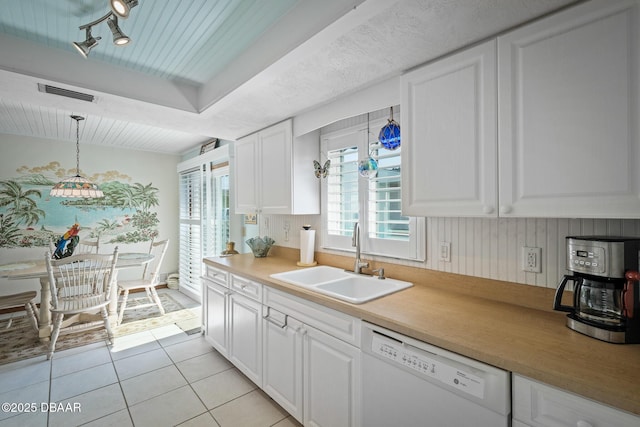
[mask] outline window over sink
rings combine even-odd
[[[323,246],[329,249],[352,250],[351,240],[355,223],[360,222],[362,251],[367,254],[419,260],[424,259],[425,236],[424,231],[424,218],[407,217],[401,214],[401,147],[394,150],[386,149],[378,140],[378,133],[387,122],[388,108],[337,122],[322,129],[321,134],[323,162],[326,158],[331,161],[328,177],[322,183]],[[366,176],[369,169],[368,177],[360,174],[359,167],[364,162]],[[400,112],[397,105],[393,112]]]

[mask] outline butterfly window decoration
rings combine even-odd
[[[316,179],[317,178],[325,178],[329,175],[330,160],[327,160],[324,164],[324,166],[320,166],[322,165],[317,161],[315,160],[313,161],[315,172]]]

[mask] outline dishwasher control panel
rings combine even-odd
[[[466,393],[482,399],[484,396],[484,391],[485,383],[484,379],[462,368],[452,361],[448,363],[437,356],[395,340],[374,333],[371,342],[371,351],[375,354],[390,360],[392,362],[400,365]]]

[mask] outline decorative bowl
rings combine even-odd
[[[264,238],[258,237],[251,238],[245,241],[251,249],[255,257],[259,258],[260,257],[266,257],[270,249],[276,241],[271,238],[266,236]]]

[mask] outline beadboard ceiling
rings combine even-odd
[[[87,117],[81,126],[81,142],[176,154],[184,153],[215,137],[232,141],[269,125],[401,73],[420,64],[575,2],[570,0],[152,0],[140,0],[128,19],[119,21],[120,29],[133,40],[127,47],[114,46],[106,22],[95,26],[91,34],[103,37],[85,60],[70,43],[84,41],[84,31],[77,28],[108,13],[108,0],[25,0],[3,2],[0,17],[0,134],[75,141],[75,122],[68,117],[73,113]],[[38,83],[93,95],[93,103],[38,92]]]

